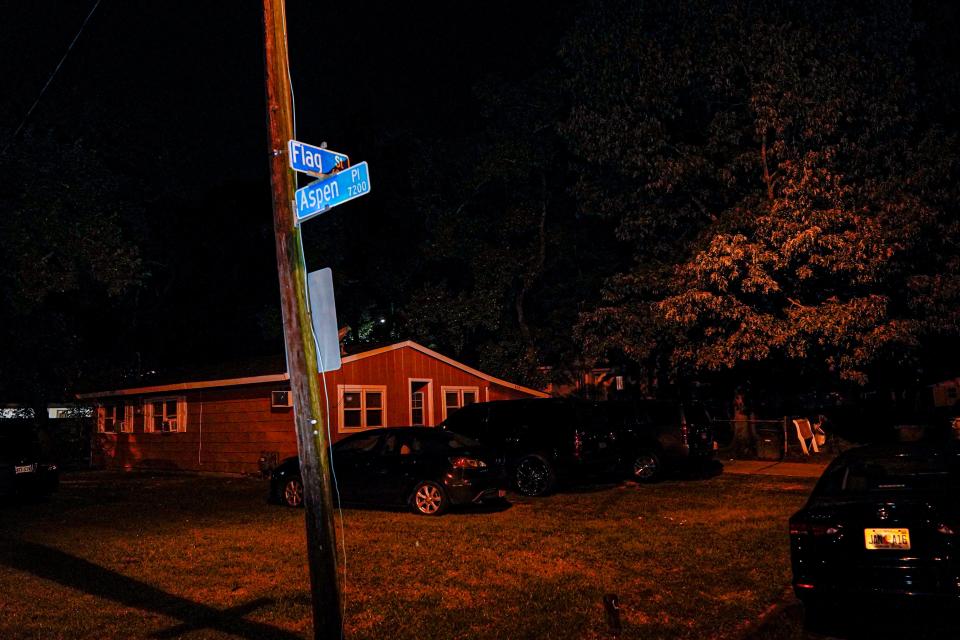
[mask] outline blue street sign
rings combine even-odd
[[[370,182],[367,162],[362,162],[354,166],[344,170],[327,179],[316,181],[296,191],[296,216],[298,224],[333,207],[366,194],[370,191]]]
[[[294,170],[317,176],[345,169],[349,166],[349,159],[347,155],[310,145],[294,140],[289,140],[288,147],[289,166]]]

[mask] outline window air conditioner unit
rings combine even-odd
[[[271,408],[277,408],[292,407],[292,397],[290,391],[271,391]]]

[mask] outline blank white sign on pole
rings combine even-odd
[[[308,287],[312,324],[318,350],[319,369],[323,372],[335,371],[341,368],[341,359],[338,328],[334,295],[332,271],[329,267],[308,274]]]

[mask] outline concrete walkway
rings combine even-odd
[[[747,460],[721,460],[723,467],[723,473],[754,475],[767,475],[812,478],[819,478],[828,464],[827,462],[782,462]]]

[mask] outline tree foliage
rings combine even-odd
[[[563,51],[570,69],[573,107],[566,126],[583,170],[578,192],[583,210],[617,219],[619,237],[633,248],[633,264],[607,283],[605,303],[584,317],[580,330],[595,353],[616,354],[653,366],[666,357],[672,371],[732,371],[755,366],[862,383],[883,366],[910,364],[919,343],[933,332],[957,332],[956,140],[937,120],[944,97],[917,91],[925,60],[917,60],[917,41],[923,30],[909,1],[880,4],[781,1],[761,4],[732,0],[725,2],[594,3],[585,13]]]
[[[0,347],[0,392],[5,401],[36,402],[67,399],[80,375],[110,365],[113,343],[127,325],[123,313],[125,297],[139,286],[144,273],[137,248],[124,230],[125,202],[121,184],[93,150],[78,140],[59,140],[49,135],[17,143],[0,161],[5,178],[0,196]]]
[[[488,77],[476,87],[482,125],[465,137],[436,146],[416,179],[436,187],[440,163],[453,164],[440,188],[425,188],[429,196],[417,202],[428,223],[428,248],[419,273],[421,283],[403,311],[412,334],[449,352],[469,358],[484,369],[533,384],[541,381],[543,365],[565,365],[575,358],[574,326],[584,291],[598,286],[598,267],[609,258],[593,241],[608,238],[608,229],[594,220],[580,221],[568,198],[565,150],[555,125],[562,116],[562,85],[552,67],[521,78]]]

